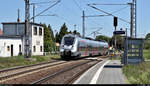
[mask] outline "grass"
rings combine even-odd
[[[144,59],[150,59],[150,49],[148,50],[143,50],[143,53]]]
[[[25,60],[24,56],[9,57],[4,58],[0,58],[0,69],[3,69],[17,66],[21,66],[34,64],[43,62],[47,62],[53,59],[60,59],[60,56],[58,55],[48,55],[44,56],[33,56],[30,58],[35,59],[30,61],[26,59]]]
[[[123,72],[127,78],[129,82],[129,83],[134,84],[150,84],[150,62],[146,61],[148,62],[143,62],[140,64],[138,64],[134,65],[136,64],[132,65],[134,64],[129,64],[125,66],[124,66],[122,70],[123,70]],[[143,55],[145,60],[148,59],[150,59],[150,50],[143,50]]]
[[[123,67],[123,72],[127,78],[129,82],[129,83],[134,84],[150,84],[150,62],[142,62],[144,63],[134,65],[132,64],[127,65]]]

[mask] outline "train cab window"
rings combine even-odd
[[[74,37],[65,37],[64,40],[64,44],[67,45],[73,45],[74,41]]]

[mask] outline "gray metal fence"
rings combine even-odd
[[[142,63],[140,62],[144,61],[143,54],[143,42],[144,40],[140,38],[130,38],[126,37],[124,43],[124,55],[122,59],[122,62],[124,65],[129,64],[133,64]]]

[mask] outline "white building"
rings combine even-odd
[[[0,36],[0,57],[19,56],[18,55],[22,53],[23,55],[24,53],[24,43],[25,27],[25,23],[11,22],[9,23],[2,23],[3,25],[3,36]],[[44,47],[43,45],[44,41],[43,42],[44,36],[44,29],[42,25],[40,24],[34,23],[30,23],[29,28],[29,32],[30,32],[29,34],[30,38],[29,38],[31,42],[30,46],[31,50],[31,55],[43,55]]]

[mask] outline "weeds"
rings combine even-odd
[[[28,60],[24,58],[24,56],[9,57],[1,58],[0,59],[0,69],[8,68],[17,66],[21,66],[34,64],[38,63],[45,62],[49,61],[53,59],[58,59],[61,57],[58,55],[49,55],[45,56],[32,56],[31,58],[36,60],[31,61],[28,61]]]

